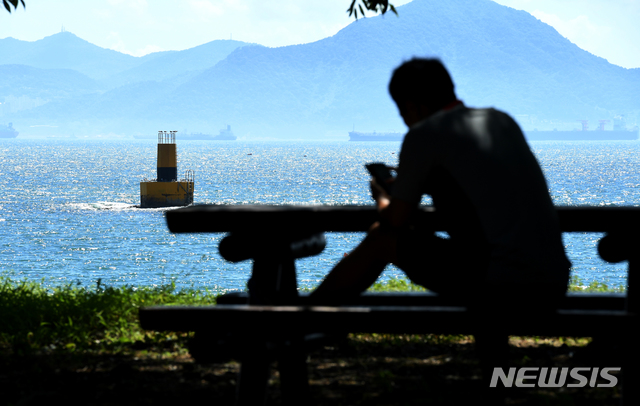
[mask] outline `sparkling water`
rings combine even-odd
[[[156,177],[156,140],[65,140],[1,139],[0,146],[0,274],[19,280],[25,279],[42,281],[49,286],[67,284],[94,285],[99,278],[106,285],[156,286],[173,282],[179,287],[207,288],[213,291],[243,290],[250,273],[251,261],[236,264],[228,263],[218,255],[217,246],[224,234],[171,234],[167,229],[163,209],[139,209],[139,180]],[[195,204],[275,204],[372,205],[364,163],[374,161],[396,164],[400,145],[396,142],[241,142],[181,141],[177,139],[179,175],[189,168],[195,171]],[[544,169],[555,205],[637,206],[640,202],[639,143],[632,141],[596,142],[534,142],[531,146]],[[625,264],[608,264],[599,259],[595,248],[600,233],[568,233],[563,236],[575,275],[585,282],[599,281],[614,286],[626,283]],[[327,233],[328,246],[321,255],[296,261],[301,287],[315,287],[336,262],[362,239],[363,233]],[[381,278],[398,277],[402,272],[390,265]]]

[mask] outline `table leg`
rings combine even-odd
[[[640,352],[630,340],[622,340],[625,341],[625,348],[626,354],[625,361],[622,366],[622,390],[621,405],[638,405],[640,401],[640,388],[637,386],[640,381]],[[640,256],[634,252],[630,252],[628,263],[627,297],[625,306],[627,312],[636,313],[640,310],[640,302],[636,296],[635,288],[636,279],[635,272],[640,272]],[[637,241],[633,238],[633,246],[638,247]]]
[[[265,354],[253,354],[241,360],[241,368],[238,377],[238,381],[236,385],[236,406],[251,406],[262,405],[265,403],[270,369],[270,358]]]
[[[491,378],[495,368],[501,368],[506,371],[508,368],[509,336],[501,331],[484,330],[474,335],[476,350],[480,363],[482,378],[482,387],[481,392],[486,403],[494,405],[503,405],[505,402],[506,389],[499,384],[494,388],[490,387]]]
[[[254,259],[252,274],[251,278],[248,283],[249,297],[249,304],[272,305],[277,305],[296,304],[298,296],[294,258],[266,258],[262,257]]]
[[[228,235],[220,244],[220,251],[223,257],[235,262],[247,259],[253,259],[252,275],[248,283],[249,297],[248,303],[252,305],[298,305],[298,296],[295,264],[294,259],[317,254],[323,250],[326,242],[323,234],[308,235],[298,238],[268,235],[264,238],[254,235]],[[292,337],[282,337],[270,343],[265,341],[265,348],[243,358],[237,388],[237,405],[264,404],[269,374],[269,345],[274,344],[281,380],[282,401],[286,405],[309,404],[309,391],[304,338],[300,335]],[[279,326],[272,326],[276,332]]]
[[[307,366],[306,359],[307,355],[302,346],[303,342],[302,337],[298,337],[295,342],[285,348],[285,351],[279,355],[277,359],[280,376],[280,382],[282,398],[282,405],[289,406],[308,405],[311,398],[309,387]]]

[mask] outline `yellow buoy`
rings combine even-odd
[[[187,170],[183,179],[178,180],[177,173],[177,156],[175,140],[177,131],[158,131],[157,166],[157,179],[150,181],[144,180],[140,182],[141,208],[152,208],[178,206],[185,206],[193,203],[194,187],[194,172],[191,170]]]

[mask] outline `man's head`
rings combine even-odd
[[[394,70],[389,86],[389,91],[407,125],[410,126],[436,112],[456,100],[454,85],[448,72],[441,62],[436,59],[415,58],[404,63]]]

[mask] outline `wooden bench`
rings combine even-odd
[[[206,360],[222,352],[240,359],[241,369],[237,387],[237,404],[259,404],[265,399],[269,367],[272,361],[277,360],[284,404],[303,404],[309,395],[305,358],[314,342],[320,342],[328,336],[349,333],[456,334],[473,334],[480,347],[479,355],[485,371],[491,371],[506,346],[509,335],[590,337],[600,335],[628,338],[637,326],[638,297],[632,287],[636,267],[640,266],[637,247],[640,239],[635,233],[640,223],[640,208],[557,207],[562,232],[607,232],[598,245],[599,256],[610,262],[629,261],[627,291],[619,294],[567,294],[556,312],[520,314],[497,310],[489,314],[470,310],[452,300],[429,293],[395,294],[391,293],[365,294],[353,301],[335,306],[322,306],[310,302],[308,297],[297,295],[294,259],[319,253],[324,247],[323,231],[345,232],[364,231],[378,218],[374,207],[280,206],[195,206],[166,212],[167,223],[171,232],[230,232],[219,246],[222,257],[235,262],[253,258],[253,270],[248,293],[223,295],[217,305],[197,307],[163,306],[140,309],[140,323],[145,330],[196,331],[196,343],[191,353]],[[640,404],[638,389],[633,385],[640,377],[637,371],[638,351],[629,351],[623,365],[608,365],[623,368],[623,400],[625,404]],[[432,208],[424,208],[415,221],[420,226],[442,229],[441,220]]]

